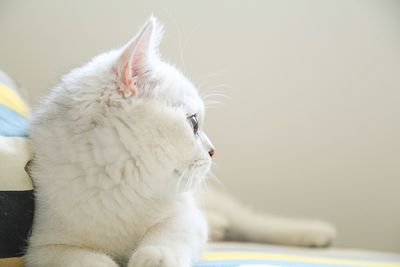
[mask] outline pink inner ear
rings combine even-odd
[[[136,84],[134,81],[133,75],[131,69],[130,64],[127,64],[125,67],[125,72],[124,74],[125,78],[125,82],[126,88],[125,88],[130,94],[134,95],[137,93],[137,89]]]
[[[117,65],[117,73],[120,84],[119,93],[127,96],[134,95],[138,93],[137,82],[138,77],[145,72],[149,66],[149,62],[152,55],[154,48],[154,28],[156,22],[154,18],[151,18],[148,22],[142,29],[137,37],[129,42],[124,49],[124,51],[118,60]]]
[[[132,54],[128,61],[129,61],[129,65],[131,70],[132,77],[138,76],[143,70],[146,66],[150,48],[151,50],[150,42],[151,34],[146,31],[145,31],[137,43],[136,46],[132,52]]]

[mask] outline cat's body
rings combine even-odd
[[[67,74],[38,109],[33,120],[30,134],[35,155],[30,167],[36,193],[36,206],[34,223],[25,260],[28,267],[80,267],[116,267],[117,263],[134,267],[188,267],[199,255],[207,239],[207,224],[191,193],[205,178],[210,167],[213,147],[201,127],[204,116],[204,105],[193,85],[175,68],[159,59],[157,49],[161,36],[161,28],[152,17],[135,38],[122,48],[99,56],[87,64]],[[247,209],[221,195],[211,192],[206,199],[219,202],[214,210],[207,207],[213,237],[230,236],[237,219],[225,212],[223,207],[230,204],[246,213]],[[321,243],[297,243],[301,245],[326,245],[332,237],[327,231],[319,231],[330,239]],[[213,215],[217,209],[229,224],[221,223]],[[292,244],[296,242],[276,242],[272,237],[271,242]],[[250,239],[239,234],[238,239]]]

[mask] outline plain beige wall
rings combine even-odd
[[[335,245],[400,251],[400,1],[212,1],[105,1],[93,0],[43,1],[1,0],[0,5],[0,67],[13,75],[27,91],[31,102],[35,104],[38,94],[55,84],[59,75],[89,59],[100,52],[119,46],[129,39],[152,12],[166,24],[166,35],[161,48],[164,57],[178,64],[204,90],[213,88],[222,89],[227,97],[220,99],[224,104],[209,110],[206,127],[217,148],[216,173],[230,191],[256,208],[285,215],[319,217],[337,224],[339,235]],[[185,65],[181,60],[182,51]]]

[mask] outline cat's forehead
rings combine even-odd
[[[174,84],[170,83],[162,89],[163,93],[159,97],[165,101],[169,105],[174,107],[178,107],[184,110],[188,115],[192,115],[198,113],[203,113],[204,109],[204,105],[203,102],[194,86],[190,84]]]
[[[160,91],[159,89],[158,94],[159,99],[163,99],[170,105],[178,107],[184,109],[186,113],[191,114],[202,113],[204,110],[204,105],[202,100],[196,88],[180,71],[169,65],[164,65],[164,67],[160,73]]]

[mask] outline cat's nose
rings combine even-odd
[[[211,158],[213,157],[215,153],[214,149],[212,149],[208,152]]]

